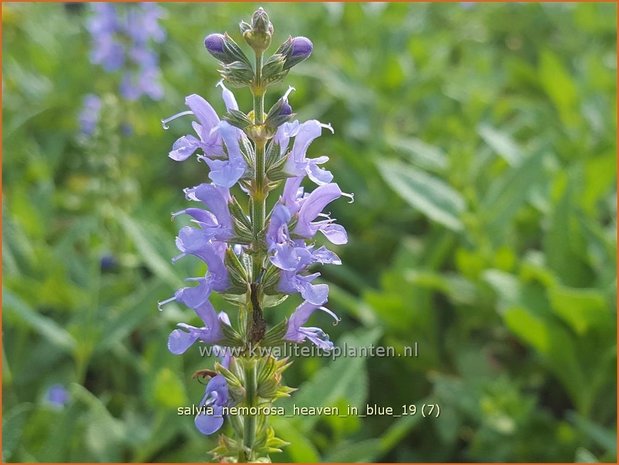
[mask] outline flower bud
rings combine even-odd
[[[287,116],[291,115],[293,110],[289,103],[286,101],[284,102],[283,102],[282,106],[279,112],[279,116]]]
[[[284,58],[283,69],[284,71],[307,59],[311,54],[313,50],[313,44],[307,37],[289,37],[280,47],[276,53],[280,55]]]
[[[307,59],[311,54],[313,50],[313,44],[308,38],[304,37],[296,37],[292,39],[292,50],[290,56],[301,61]]]
[[[269,111],[266,118],[265,123],[267,130],[268,137],[272,137],[276,132],[278,127],[285,123],[290,121],[294,117],[293,110],[288,101],[288,97],[293,90],[296,90],[292,87],[289,88],[282,98],[281,97]]]
[[[265,10],[260,7],[254,13],[252,17],[252,27],[255,32],[263,34],[268,34],[272,35],[273,31],[273,27]]]
[[[204,41],[205,46],[208,52],[219,61],[227,65],[238,61],[251,67],[250,61],[232,38],[226,34],[213,33],[207,36]]]
[[[240,27],[244,38],[250,47],[251,47],[257,52],[262,52],[268,48],[270,44],[274,29],[265,10],[260,8],[252,15],[252,24],[250,25],[244,22],[240,23]]]
[[[225,49],[225,36],[222,34],[215,33],[207,36],[204,42],[206,48],[209,53],[221,61],[224,61],[219,57],[222,57],[224,53]]]

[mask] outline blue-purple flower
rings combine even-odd
[[[198,160],[206,163],[210,169],[209,177],[215,185],[227,188],[234,186],[247,170],[247,164],[243,155],[240,144],[246,137],[240,130],[225,121],[221,121],[212,106],[201,96],[194,94],[187,97],[185,101],[190,110],[179,113],[161,121],[165,129],[168,123],[182,116],[189,115],[194,115],[197,120],[193,122],[192,126],[197,136],[191,135],[184,135],[175,141],[168,157],[176,161],[184,161],[198,151],[203,152],[198,155]],[[239,108],[233,95],[221,82],[217,84],[222,88],[222,97],[228,110]]]
[[[224,419],[223,412],[223,407],[229,404],[229,398],[228,385],[226,379],[221,375],[217,375],[210,380],[205,389],[205,393],[199,404],[199,412],[195,418],[195,423],[196,427],[203,435],[211,435],[222,427]],[[228,370],[232,357],[230,350],[225,347],[219,346],[212,347],[219,356],[221,365]]]
[[[182,213],[192,217],[194,222],[200,226],[200,231],[202,231],[205,238],[223,241],[230,239],[233,234],[233,222],[228,205],[231,200],[229,189],[205,183],[190,189],[185,189],[185,193],[188,200],[200,201],[207,209],[193,208],[188,208],[172,214],[174,218]]]
[[[332,316],[337,324],[340,320],[332,311],[318,304],[313,304],[309,302],[304,302],[298,306],[289,319],[287,325],[287,330],[284,338],[290,342],[301,343],[307,339],[321,349],[326,350],[332,350],[333,344],[328,335],[321,329],[317,327],[303,327],[310,317],[316,310],[320,310]]]
[[[207,300],[193,309],[204,323],[204,327],[197,327],[182,323],[177,323],[177,329],[173,330],[169,336],[168,341],[168,347],[169,351],[176,355],[182,354],[198,340],[207,344],[214,344],[220,341],[223,337],[222,325],[226,325],[230,326],[229,318],[225,312],[220,312],[218,315],[210,302]]]
[[[226,380],[223,375],[217,375],[210,380],[205,389],[204,395],[199,404],[199,411],[194,420],[196,428],[204,435],[209,435],[214,433],[220,429],[224,421],[223,408],[228,404],[229,400],[228,386]]]

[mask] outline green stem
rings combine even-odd
[[[245,395],[246,406],[250,408],[256,405],[257,394],[256,375],[256,364],[254,360],[247,360],[244,368],[245,382],[245,387],[246,397]],[[244,417],[243,428],[243,439],[244,453],[245,457],[241,457],[246,461],[253,460],[253,448],[255,439],[256,427],[256,417],[252,415],[248,415]]]
[[[254,186],[252,200],[252,210],[254,249],[255,253],[253,259],[253,282],[257,280],[262,268],[263,256],[262,248],[260,242],[260,232],[264,229],[267,192],[265,188],[265,149],[266,141],[262,135],[262,131],[259,131],[260,137],[256,137],[255,141],[255,173]],[[265,90],[261,81],[262,67],[262,52],[256,52],[255,69],[255,78],[254,85],[252,90],[254,95],[253,101],[254,123],[257,127],[264,123],[264,102]]]
[[[255,150],[255,177],[252,182],[251,201],[252,234],[253,238],[252,272],[251,299],[259,299],[258,280],[261,273],[264,259],[264,247],[261,240],[261,233],[264,229],[267,192],[265,188],[265,149],[266,141],[260,127],[264,122],[264,89],[261,82],[262,60],[262,52],[256,52],[255,80],[252,87],[253,99],[254,124],[257,130],[253,139]],[[239,453],[239,461],[247,462],[255,459],[253,450],[256,437],[256,415],[248,415],[243,417],[243,447]],[[256,360],[249,358],[243,360],[244,368],[245,405],[250,408],[257,405],[257,393]],[[256,311],[260,311],[260,302],[251,301],[252,315],[247,315],[248,321],[248,329],[246,334],[248,345],[253,342]]]

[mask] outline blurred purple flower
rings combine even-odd
[[[99,121],[102,104],[101,98],[93,94],[89,94],[84,97],[82,109],[79,115],[80,130],[82,134],[89,136],[93,134]]]
[[[68,403],[70,398],[67,389],[63,385],[59,384],[55,384],[47,389],[45,396],[45,400],[50,404],[56,407],[64,407]]]
[[[167,35],[159,23],[164,11],[154,3],[125,4],[93,3],[92,9],[93,13],[87,24],[92,40],[91,61],[101,66],[108,72],[123,70],[123,75],[120,86],[121,95],[128,100],[136,100],[145,95],[154,100],[158,100],[163,97],[157,53],[151,48],[151,42],[161,43]]]

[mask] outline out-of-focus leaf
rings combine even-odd
[[[121,445],[124,441],[125,433],[123,423],[113,417],[102,402],[85,388],[79,385],[72,385],[72,392],[78,400],[84,403],[89,408],[89,420],[85,432],[85,436],[86,444],[97,460],[104,461],[119,461],[121,458]]]
[[[594,289],[584,289],[572,288],[561,286],[552,287],[548,292],[549,298],[554,311],[579,334],[582,334],[591,328],[609,325],[614,325],[611,312],[607,307],[606,300],[600,292]]]
[[[154,385],[154,401],[158,408],[169,409],[173,409],[182,406],[188,405],[188,400],[183,386],[179,378],[171,369],[165,367],[160,370],[155,378]]]
[[[563,121],[568,124],[573,124],[576,116],[573,111],[578,101],[578,91],[574,83],[574,77],[571,75],[562,61],[555,53],[548,49],[544,49],[541,54],[539,68],[540,80],[546,92],[556,106]]]
[[[18,446],[23,432],[24,427],[26,424],[30,413],[33,408],[33,404],[29,403],[23,403],[17,405],[4,413],[2,421],[2,458],[4,463],[8,462]]]
[[[349,441],[343,444],[337,446],[335,450],[326,457],[325,462],[345,463],[366,462],[372,462],[375,458],[380,456],[382,451],[381,443],[381,439],[369,439],[358,442]]]
[[[501,237],[502,232],[512,224],[513,217],[526,201],[529,195],[531,188],[544,179],[543,161],[544,155],[537,153],[529,156],[520,164],[509,169],[504,175],[499,177],[493,182],[482,200],[480,207],[480,216],[485,219],[490,237],[495,241]]]
[[[393,136],[388,139],[388,143],[397,151],[401,151],[405,153],[409,156],[411,162],[421,168],[431,170],[439,173],[448,167],[448,160],[445,154],[438,148],[424,142],[418,138],[410,137],[397,137]]]
[[[543,241],[544,250],[549,267],[560,277],[564,284],[575,286],[584,286],[587,280],[587,271],[583,262],[584,248],[583,237],[578,220],[578,213],[575,209],[573,198],[575,194],[573,184],[578,178],[565,176],[558,178],[561,194],[548,215],[548,226]]]
[[[450,186],[442,181],[410,166],[398,161],[382,161],[376,163],[384,179],[396,192],[414,208],[426,215],[433,220],[452,230],[459,230],[463,227],[459,216],[465,210],[465,202],[461,195]]]
[[[156,246],[152,243],[150,234],[148,234],[148,230],[144,228],[136,221],[126,214],[119,212],[118,214],[125,231],[132,240],[141,256],[145,262],[153,272],[157,276],[169,284],[174,287],[180,287],[183,283],[176,275],[167,261],[159,253]]]
[[[483,140],[500,156],[511,166],[516,166],[521,162],[523,158],[521,150],[511,137],[506,134],[495,129],[488,125],[483,124],[479,126],[478,131]]]
[[[293,462],[302,463],[315,463],[320,462],[320,455],[306,434],[298,429],[293,422],[276,417],[273,417],[272,422],[278,436],[291,444],[285,448],[285,453],[290,456]]]
[[[118,308],[110,309],[109,313],[113,313],[106,320],[102,338],[94,350],[101,352],[118,343],[121,339],[125,337],[147,318],[149,314],[156,315],[156,303],[153,299],[153,292],[160,284],[155,281],[151,281],[139,291],[129,296],[120,303]]]
[[[577,353],[573,340],[567,332],[551,321],[533,313],[523,307],[512,307],[505,312],[504,316],[507,327],[523,341],[537,351],[544,359],[548,367],[562,383],[577,406],[582,402],[583,388],[585,382],[577,360]]]
[[[284,406],[290,414],[293,410],[293,405],[299,407],[328,407],[335,406],[340,399],[346,399],[349,405],[360,407],[365,400],[367,389],[367,375],[365,367],[365,361],[363,357],[357,357],[341,356],[317,372],[310,380],[303,383],[298,392],[293,393],[291,397],[281,401],[280,405]],[[378,329],[360,331],[346,336],[337,344],[341,349],[343,353],[353,348],[368,347],[377,340],[381,333]],[[295,419],[302,431],[309,431],[320,417],[313,415],[297,416]],[[323,381],[329,379],[329,384]]]
[[[67,331],[52,320],[38,313],[32,309],[22,300],[10,291],[3,288],[3,307],[7,315],[19,320],[44,337],[52,344],[65,350],[70,351],[74,349],[76,345],[76,341]]]
[[[574,412],[570,412],[567,416],[573,424],[590,438],[607,451],[613,454],[617,454],[617,445],[616,432],[603,427]]]

